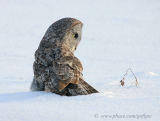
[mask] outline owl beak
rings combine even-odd
[[[78,43],[75,47],[75,51],[77,49]]]

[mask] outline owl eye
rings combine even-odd
[[[79,35],[77,34],[79,33],[75,33],[74,36],[75,39],[77,39]]]

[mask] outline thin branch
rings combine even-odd
[[[125,83],[125,81],[124,83],[125,78],[127,75],[129,71],[133,74],[134,77],[136,82],[136,84],[137,88],[139,84],[138,83],[137,77],[135,75],[131,68],[128,68],[126,71],[126,72],[123,77],[121,81],[120,82],[123,87]]]

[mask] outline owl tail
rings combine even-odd
[[[86,95],[94,93],[98,93],[99,92],[90,85],[88,83],[81,79],[79,84],[70,84],[63,90],[58,94],[62,95],[71,96],[82,95]]]

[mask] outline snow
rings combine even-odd
[[[46,0],[0,0],[0,13],[1,17],[0,22],[0,90],[0,121],[90,121],[109,120],[128,121],[143,120],[156,121],[160,120],[160,89],[160,46],[160,0],[133,0],[135,1],[127,0],[103,0],[99,1],[83,0],[78,1],[72,0]],[[98,90],[101,93],[84,96],[67,97],[45,92],[32,92],[29,90],[33,75],[32,65],[34,60],[34,53],[47,28],[55,21],[64,17],[73,17],[79,19],[84,23],[82,40],[75,54],[82,62],[85,71],[83,72],[85,80]],[[132,68],[133,71],[138,78],[139,86],[135,87],[135,80],[130,72],[126,78],[126,85],[122,88],[119,82],[128,68]]]

